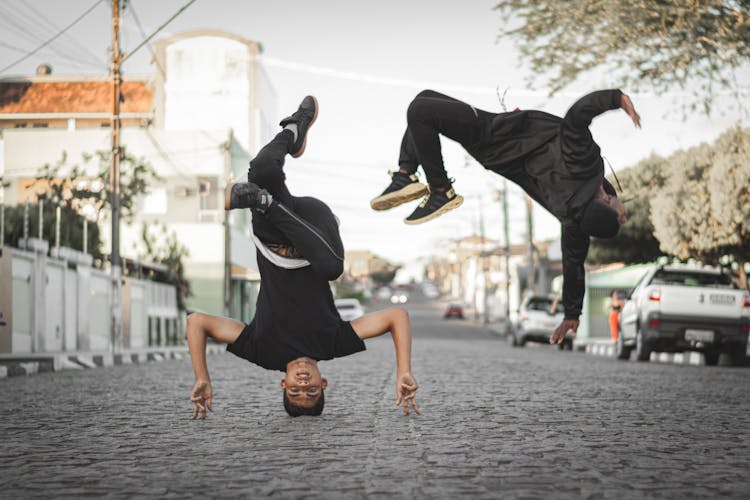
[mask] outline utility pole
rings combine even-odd
[[[528,245],[528,268],[529,272],[527,280],[527,288],[533,293],[535,290],[535,275],[534,254],[533,231],[533,207],[531,198],[526,195],[527,219]]]
[[[113,97],[111,136],[112,146],[112,163],[110,173],[110,185],[112,218],[111,259],[112,292],[111,323],[111,352],[118,352],[121,336],[121,274],[120,243],[120,162],[122,153],[120,143],[120,128],[121,124],[120,115],[121,93],[121,56],[119,42],[119,6],[120,0],[112,0],[113,20],[112,65]]]
[[[480,235],[481,239],[480,256],[482,267],[482,283],[483,305],[483,314],[482,318],[483,324],[487,324],[489,322],[488,303],[487,291],[488,271],[486,245],[484,220],[483,213],[483,205],[480,197]]]
[[[510,254],[509,217],[508,208],[508,193],[507,180],[503,179],[503,189],[502,193],[503,213],[504,244],[505,262],[505,311],[506,333],[510,333],[511,326],[510,321],[510,270],[509,266]]]
[[[224,211],[224,304],[224,317],[230,317],[231,303],[231,239],[230,210]],[[230,128],[228,139],[224,146],[224,172],[225,188],[231,181],[231,153],[230,149],[233,136],[233,132]]]

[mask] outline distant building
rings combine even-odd
[[[257,56],[261,50],[260,44],[220,31],[196,31],[158,41],[153,76],[124,78],[121,110],[123,147],[128,155],[147,160],[164,181],[150,188],[150,193],[138,201],[138,213],[133,225],[121,225],[121,252],[124,257],[137,258],[142,249],[140,242],[140,223],[165,224],[190,251],[185,270],[195,295],[188,299],[188,308],[224,315],[225,224],[224,187],[230,178],[242,179],[246,174],[248,161],[272,135],[277,124],[275,92]],[[76,163],[84,165],[92,176],[97,165],[81,163],[82,155],[111,149],[110,134],[113,89],[108,77],[55,76],[43,67],[37,76],[0,80],[0,175],[10,185],[4,189],[4,204],[17,204],[35,195],[28,189],[40,166],[54,164],[67,154],[66,169]],[[231,315],[242,320],[250,320],[259,278],[247,213],[232,213],[229,217],[229,263],[232,291]],[[107,240],[111,234],[106,217],[101,229]]]
[[[436,283],[441,290],[474,309],[476,315],[482,315],[489,320],[504,319],[506,302],[512,315],[518,308],[526,293],[546,294],[550,292],[550,277],[561,273],[561,260],[549,250],[554,246],[553,242],[535,242],[534,263],[534,280],[530,280],[528,250],[528,245],[510,245],[507,275],[511,280],[506,281],[506,268],[505,249],[496,241],[474,235],[450,241],[441,246],[443,252],[427,262],[425,272],[426,278]],[[534,286],[530,288],[532,281]]]

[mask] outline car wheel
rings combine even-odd
[[[572,340],[570,339],[565,339],[564,341],[559,344],[558,345],[558,349],[562,351],[565,350],[571,351],[572,349]]]
[[[744,366],[747,362],[747,358],[745,353],[747,348],[743,345],[741,347],[737,347],[729,352],[730,357],[732,366]]]
[[[704,352],[704,356],[705,364],[709,366],[716,366],[718,363],[720,355],[719,351],[712,350]]]
[[[636,333],[636,344],[635,349],[636,355],[636,359],[641,362],[645,361],[649,361],[652,350],[651,346],[646,343],[643,338],[643,335],[639,328]]]
[[[629,360],[631,354],[632,348],[624,345],[624,342],[622,334],[619,334],[616,343],[615,354],[616,352],[616,358],[620,360]]]

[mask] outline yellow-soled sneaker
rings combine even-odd
[[[375,210],[381,211],[389,209],[410,201],[420,198],[428,192],[427,186],[418,181],[417,175],[411,174],[407,174],[400,172],[388,172],[392,179],[389,186],[378,196],[371,201],[371,207]]]
[[[404,222],[411,225],[420,224],[438,217],[460,206],[463,202],[463,197],[455,193],[452,187],[445,191],[432,191],[426,196],[412,214],[405,218]]]

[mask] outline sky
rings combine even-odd
[[[384,212],[372,212],[368,202],[389,184],[388,169],[397,170],[398,150],[406,123],[406,109],[413,96],[426,87],[440,91],[492,112],[503,111],[497,93],[506,90],[507,108],[538,109],[562,116],[576,99],[595,89],[620,87],[605,74],[590,75],[551,97],[543,86],[529,87],[530,70],[520,58],[512,40],[498,37],[505,21],[487,0],[382,0],[374,3],[351,0],[197,0],[157,35],[156,39],[198,29],[217,29],[262,43],[264,64],[277,94],[279,118],[291,113],[306,94],[317,96],[321,114],[309,135],[305,156],[287,161],[287,181],[293,194],[319,197],[328,203],[341,220],[341,235],[348,250],[367,249],[390,260],[403,263],[439,252],[450,239],[477,234],[484,228],[485,237],[503,241],[501,207],[497,194],[503,187],[503,179],[477,165],[451,140],[443,140],[443,154],[449,176],[455,179],[454,189],[466,199],[462,207],[418,227],[402,223],[418,201]],[[111,46],[111,2],[90,0],[4,0],[0,5],[0,69],[36,48],[93,6],[92,11],[66,33],[28,59],[1,73],[0,77],[33,75],[38,64],[49,63],[56,75],[107,74],[108,50]],[[724,106],[723,114],[683,116],[679,91],[663,97],[621,89],[630,95],[642,119],[643,129],[636,130],[624,112],[617,110],[598,117],[591,130],[603,153],[617,171],[655,153],[667,155],[676,150],[712,141],[730,125],[749,122],[738,106]],[[121,21],[122,52],[130,51],[189,1],[185,0],[129,0]],[[526,210],[522,190],[509,186],[511,243],[522,243],[526,236]],[[534,239],[552,239],[559,236],[559,222],[537,205],[534,210]],[[149,46],[144,46],[123,65],[124,75],[153,74]]]

